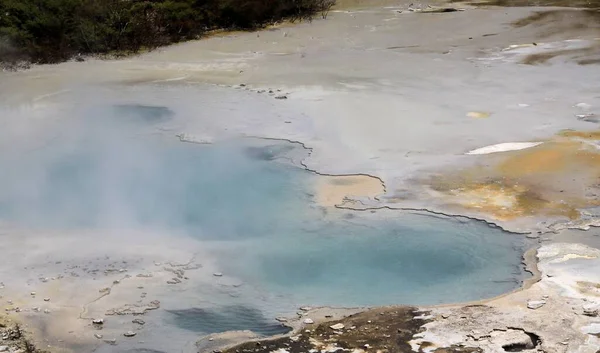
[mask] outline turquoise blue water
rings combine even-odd
[[[390,211],[358,212],[324,209],[315,203],[313,186],[319,176],[287,163],[289,153],[304,154],[300,146],[283,142],[244,139],[211,145],[181,143],[172,135],[138,134],[138,124],[151,124],[169,119],[171,110],[119,106],[101,111],[107,119],[98,121],[87,121],[44,148],[17,157],[4,150],[0,156],[0,219],[40,228],[84,228],[135,227],[167,229],[205,242],[205,247],[226,275],[240,279],[250,291],[266,294],[268,304],[279,309],[292,309],[299,305],[356,306],[394,304],[433,304],[474,300],[501,294],[518,287],[525,275],[520,264],[525,245],[522,237],[506,233],[478,222],[448,219]],[[246,321],[231,325],[231,320],[227,319],[228,324],[207,329],[205,320],[197,331],[207,332],[244,327]],[[195,322],[183,311],[177,313],[176,321],[189,328]],[[209,317],[217,321],[230,317],[234,310],[221,315],[210,313]],[[119,119],[131,115],[131,110],[142,116],[151,115],[148,119]],[[231,307],[237,308],[244,299],[231,299]],[[189,315],[197,315],[198,311],[190,310]]]

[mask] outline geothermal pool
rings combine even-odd
[[[300,305],[358,306],[396,304],[432,304],[469,301],[495,296],[517,288],[526,276],[521,265],[521,257],[527,244],[524,239],[478,222],[388,211],[350,211],[320,207],[315,199],[317,175],[301,168],[298,162],[308,154],[300,144],[254,138],[231,138],[211,144],[183,143],[172,132],[159,128],[178,119],[177,113],[167,106],[109,103],[91,106],[77,119],[72,119],[60,129],[61,134],[38,147],[18,152],[3,146],[0,155],[0,220],[25,227],[71,231],[81,229],[103,230],[128,228],[159,230],[168,236],[189,238],[199,242],[203,256],[200,261],[210,261],[230,285],[227,290],[207,281],[193,293],[180,293],[182,297],[211,298],[187,308],[165,306],[162,317],[176,327],[201,334],[230,330],[251,329],[263,334],[282,332],[273,319],[277,315],[293,313]],[[170,299],[178,301],[175,292]]]

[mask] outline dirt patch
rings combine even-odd
[[[585,59],[579,60],[576,62],[580,65],[589,65],[600,64],[600,58],[596,59]]]
[[[421,327],[429,320],[415,317],[429,314],[425,312],[417,312],[415,308],[407,307],[399,307],[395,308],[384,308],[374,309],[347,317],[343,319],[319,324],[314,328],[309,325],[297,335],[278,339],[249,342],[224,350],[223,353],[269,353],[273,352],[304,353],[314,350],[318,351],[363,353],[367,352],[396,353],[408,353],[413,351],[409,343],[413,336],[421,331]],[[482,352],[477,349],[467,349],[459,347],[437,348],[435,353]],[[420,347],[425,348],[426,342]]]

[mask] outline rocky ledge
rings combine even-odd
[[[46,353],[46,351],[37,349],[28,337],[20,324],[11,321],[5,317],[0,317],[0,352],[17,353]]]

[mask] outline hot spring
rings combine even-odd
[[[526,245],[523,238],[474,221],[388,211],[359,212],[320,207],[315,200],[315,186],[320,176],[301,168],[298,162],[307,156],[301,144],[255,138],[233,137],[210,144],[183,143],[179,140],[171,128],[178,118],[177,108],[144,104],[107,101],[77,108],[78,116],[58,123],[60,133],[35,140],[30,149],[13,149],[3,144],[0,155],[0,217],[2,221],[37,229],[113,229],[126,228],[155,229],[197,239],[224,278],[234,278],[240,285],[227,292],[208,285],[189,295],[209,298],[205,307],[191,307],[185,310],[166,310],[173,325],[199,334],[250,328],[265,335],[280,332],[272,319],[277,315],[292,313],[299,305],[352,307],[394,304],[433,304],[469,301],[496,296],[518,288],[526,275],[520,261]]]

